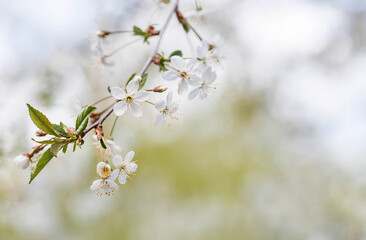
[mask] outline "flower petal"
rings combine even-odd
[[[149,93],[145,91],[140,91],[136,93],[133,99],[137,101],[142,102],[146,100],[147,100],[148,96],[149,98]]]
[[[133,158],[135,154],[135,152],[133,151],[131,151],[127,153],[124,159],[124,163],[127,164],[129,164]]]
[[[122,170],[118,176],[118,180],[120,184],[125,184],[126,182],[127,176],[125,172],[123,171]]]
[[[160,100],[156,102],[155,101],[155,106],[156,110],[161,111],[163,111],[164,110],[166,106],[166,102],[164,100]]]
[[[99,162],[97,165],[97,172],[100,177],[105,178],[109,176],[111,172],[111,168],[110,165],[105,163],[106,162]]]
[[[118,168],[122,166],[123,162],[123,158],[119,155],[115,155],[112,160],[114,165],[114,166]]]
[[[208,89],[206,88],[201,88],[201,91],[199,92],[199,96],[201,100],[207,98],[208,93]]]
[[[170,91],[167,95],[166,100],[167,106],[171,105],[172,99],[172,94],[174,94]]]
[[[164,77],[162,78],[169,81],[174,80],[175,80],[180,77],[180,74],[178,72],[174,71],[168,71],[164,73],[163,73],[162,77]]]
[[[192,90],[188,95],[188,99],[191,100],[195,98],[199,93],[200,92],[200,88],[196,88]]]
[[[131,113],[134,117],[139,117],[143,115],[143,113],[140,105],[137,103],[133,101],[132,101],[128,104],[129,108],[129,109]]]
[[[111,190],[110,188],[112,195],[114,191],[115,190],[119,190],[119,187],[114,181],[108,180],[105,181],[110,185]]]
[[[101,184],[103,180],[101,179],[97,179],[99,180],[95,180],[92,184],[90,188],[91,191],[95,191],[100,188]]]
[[[112,87],[111,90],[111,95],[116,99],[121,100],[125,98],[126,97],[126,93],[125,92],[122,88],[116,87]]]
[[[164,124],[166,122],[166,118],[164,114],[159,114],[155,117],[154,122],[155,127],[157,125]]]
[[[131,162],[128,167],[129,172],[132,173],[136,172],[138,166],[137,165],[135,162]]]
[[[171,66],[176,69],[178,70],[182,70],[180,69],[184,68],[185,64],[185,62],[183,58],[179,56],[175,56],[171,57]]]
[[[188,89],[188,85],[187,80],[183,79],[181,79],[180,82],[178,90],[178,93],[181,95],[185,93]]]
[[[138,78],[140,76],[136,76],[133,80],[130,81],[126,87],[127,94],[130,95],[134,94],[138,91],[139,85],[138,79],[142,79],[140,78],[142,77]]]
[[[196,86],[201,85],[202,80],[199,76],[192,74],[194,75],[190,75],[189,85],[190,84],[192,86]]]
[[[119,171],[119,169],[115,169],[115,171],[114,169],[108,178],[109,180],[113,181],[118,177],[120,169]]]
[[[115,114],[118,116],[122,116],[126,111],[127,110],[127,106],[125,101],[121,101],[119,102],[118,102],[115,104],[113,109]]]

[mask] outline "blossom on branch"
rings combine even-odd
[[[143,115],[142,109],[141,108],[140,103],[144,102],[148,97],[148,92],[144,91],[139,91],[139,82],[140,76],[137,76],[127,84],[126,89],[118,88],[120,87],[115,87],[111,88],[111,95],[118,101],[114,106],[114,113],[118,116],[123,115],[128,109],[134,117],[139,117]]]

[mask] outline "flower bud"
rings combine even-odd
[[[98,140],[102,139],[104,135],[103,131],[102,124],[98,124],[98,125],[95,130],[95,134],[96,134]]]
[[[37,135],[35,136],[42,137],[47,135],[47,133],[41,130],[37,131],[36,132],[35,134]]]
[[[109,35],[111,32],[102,30],[99,30],[94,33],[98,36],[98,37],[103,38]]]
[[[157,92],[160,93],[165,92],[168,88],[164,86],[158,86],[154,88],[153,91],[153,92]]]
[[[21,169],[25,169],[29,166],[30,162],[30,158],[26,156],[21,154],[21,155],[16,156],[14,160],[15,164]]]
[[[67,129],[67,133],[70,135],[74,135],[76,132],[75,128],[71,127],[68,127]]]
[[[155,29],[153,26],[149,26],[146,31],[146,33],[150,36],[159,35],[160,33],[160,31],[156,30]]]

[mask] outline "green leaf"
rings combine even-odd
[[[74,142],[73,148],[73,152],[75,152],[76,148],[76,142]]]
[[[66,136],[66,137],[70,135],[64,130],[65,129],[61,126],[56,124],[52,124],[52,125],[54,129],[59,135]]]
[[[53,156],[57,157],[58,152],[66,145],[69,143],[54,143],[53,145],[52,143],[50,150],[53,155]]]
[[[27,105],[29,112],[30,117],[34,124],[41,130],[51,135],[58,136],[58,135],[53,128],[52,124],[51,123],[45,115],[36,109],[34,108],[29,104],[27,104]]]
[[[182,57],[183,55],[182,51],[181,50],[177,50],[173,52],[172,52],[169,57],[170,58],[173,56],[178,56]]]
[[[33,137],[32,140],[38,143],[43,144],[51,144],[55,143],[55,140],[53,138],[48,140],[43,140],[39,141],[34,139]]]
[[[30,184],[39,173],[49,162],[54,156],[51,152],[50,148],[44,152],[42,156],[38,161],[35,168],[32,169],[31,175],[29,183]]]
[[[146,34],[143,30],[136,26],[134,26],[133,29],[134,34],[138,36],[145,36]]]
[[[183,27],[186,33],[188,33],[190,29],[190,26],[187,22],[186,24],[182,24]]]
[[[89,115],[97,108],[93,106],[86,106],[86,108],[85,106],[83,110],[78,116],[76,122],[75,128],[77,131],[78,133],[80,125],[82,125],[84,123],[85,119],[88,119]],[[82,130],[83,131],[85,128]]]
[[[86,128],[89,120],[89,118],[85,118],[84,120],[76,132],[76,135],[80,135]]]
[[[68,145],[66,145],[62,148],[62,152],[65,154],[67,150]]]
[[[103,139],[104,138],[100,139],[101,146],[105,149],[107,149],[106,144],[105,144]]]
[[[141,76],[142,80],[139,84],[139,90],[143,88],[146,82],[148,75],[148,73],[145,73],[145,74]]]
[[[130,77],[126,83],[125,87],[126,86],[127,86],[130,81],[136,76],[136,73],[133,73]]]

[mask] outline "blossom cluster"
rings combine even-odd
[[[119,188],[116,180],[123,185],[134,175],[137,169],[137,164],[132,160],[136,152],[130,151],[122,158],[121,149],[113,140],[112,135],[117,118],[127,113],[137,118],[143,116],[142,104],[148,104],[153,105],[156,111],[156,115],[153,121],[154,126],[168,123],[171,119],[177,120],[179,105],[177,99],[186,96],[190,101],[196,98],[205,99],[216,89],[215,85],[217,78],[216,68],[222,62],[222,40],[217,36],[210,41],[203,39],[178,9],[179,0],[176,0],[169,15],[162,29],[157,30],[151,25],[144,30],[136,26],[132,30],[108,31],[100,30],[95,32],[92,37],[93,41],[92,47],[97,53],[99,64],[106,66],[112,66],[111,56],[136,40],[120,46],[113,52],[106,54],[103,45],[108,44],[108,38],[113,34],[132,33],[136,37],[143,39],[143,43],[149,44],[149,38],[156,36],[160,38],[154,51],[139,74],[133,73],[124,86],[115,86],[108,88],[110,95],[89,106],[85,106],[80,112],[76,120],[75,127],[69,127],[62,123],[58,124],[51,123],[45,115],[38,110],[27,104],[30,116],[33,122],[40,130],[36,132],[37,137],[51,136],[45,140],[33,140],[39,144],[26,154],[16,156],[15,161],[19,168],[25,169],[31,167],[31,174],[30,183],[34,179],[50,160],[60,152],[66,153],[69,144],[73,144],[73,152],[77,147],[81,148],[84,143],[84,137],[90,130],[95,130],[95,143],[100,153],[100,160],[97,165],[96,171],[99,178],[91,184],[90,190],[96,192],[98,196],[107,195],[113,195]],[[174,12],[187,35],[191,29],[200,41],[194,56],[186,57],[180,49],[172,53],[168,57],[158,51],[161,38]],[[159,85],[151,89],[146,89],[145,84],[148,79],[147,68],[153,64],[157,65],[162,73],[159,77],[163,80],[177,83],[172,89]],[[104,136],[103,123],[113,112],[116,118],[109,135]],[[98,102],[113,99],[112,107],[96,112]],[[170,1],[158,1],[167,5]],[[44,151],[47,146],[51,147]]]

